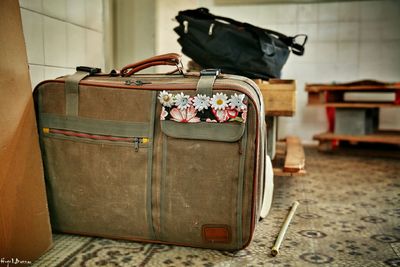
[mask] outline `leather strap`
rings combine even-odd
[[[148,133],[147,137],[148,137],[150,141],[148,145],[147,152],[147,177],[146,191],[147,197],[146,202],[147,200],[146,208],[147,214],[147,218],[149,233],[154,240],[156,238],[156,234],[152,215],[153,211],[152,200],[153,195],[152,191],[153,185],[152,187],[153,181],[153,160],[154,138],[154,134],[156,115],[157,97],[157,93],[153,90],[152,95],[150,121],[148,129]]]
[[[162,65],[168,65],[180,67],[179,66],[181,62],[180,60],[181,56],[179,54],[175,53],[167,53],[169,54],[165,54],[149,58],[136,63],[127,65],[121,69],[120,74],[124,77],[130,76],[139,71],[153,66]]]
[[[177,66],[177,64],[176,62],[164,61],[155,61],[151,62],[145,63],[142,65],[140,65],[131,69],[123,74],[121,70],[122,77],[123,75],[125,77],[130,76],[142,70],[150,67],[162,65]],[[177,70],[173,71],[176,72]]]
[[[89,72],[81,71],[77,71],[76,73],[67,77],[65,81],[65,95],[66,103],[65,108],[67,117],[68,116],[78,116],[79,104],[79,82],[86,77],[90,75],[90,73]]]
[[[196,94],[200,94],[212,97],[213,87],[214,83],[216,79],[219,74],[219,70],[213,69],[205,69],[207,70],[202,70],[200,73],[200,78],[197,84],[196,90]]]

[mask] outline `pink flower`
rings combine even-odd
[[[193,123],[200,122],[200,118],[196,117],[197,113],[194,107],[192,106],[191,106],[184,110],[179,110],[178,108],[174,108],[170,111],[171,117],[172,115],[172,120],[179,122],[186,123]]]
[[[242,115],[243,123],[246,122],[247,116],[247,110],[246,110],[242,112]]]
[[[215,110],[213,107],[212,111],[215,117],[217,118],[218,122],[224,122],[228,120],[229,119],[228,112],[227,110]]]
[[[232,119],[237,117],[238,115],[238,111],[235,109],[228,109],[227,112],[229,118]]]
[[[160,120],[165,120],[165,119],[168,114],[168,112],[164,109],[166,108],[162,107],[161,115],[160,116]]]

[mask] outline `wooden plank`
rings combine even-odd
[[[326,103],[320,100],[319,101],[321,102],[317,102],[316,97],[313,96],[311,100],[309,97],[308,105],[311,106],[322,106],[327,107],[348,108],[399,108],[400,106],[393,103],[374,103],[368,102],[370,103],[355,103],[351,102],[341,103]]]
[[[279,116],[290,117],[294,116],[294,111],[282,111],[272,110],[268,110],[270,111],[266,111],[266,114],[270,116],[274,116],[279,117]]]
[[[391,101],[344,101],[344,94],[348,92],[352,92],[351,90],[347,91],[341,90],[343,91],[322,91],[316,92],[308,91],[308,105],[313,105],[331,107],[338,107],[361,108],[370,108],[391,107],[400,107],[400,102],[395,100]],[[378,94],[383,92],[372,91],[369,93],[374,93]]]
[[[306,170],[300,170],[296,172],[287,172],[285,171],[281,168],[273,168],[274,176],[288,177],[295,176],[303,176],[307,174]]]
[[[306,84],[305,90],[308,92],[313,92],[330,91],[334,90],[335,91],[345,90],[356,91],[381,91],[379,92],[386,91],[393,91],[400,90],[400,82],[394,83],[386,83],[377,81],[369,80],[362,80],[358,81],[349,83],[329,84]]]
[[[52,247],[52,235],[45,189],[44,175],[37,128],[28,63],[21,19],[21,11],[18,0],[0,0],[0,34],[1,38],[0,61],[0,191],[0,266],[22,266],[34,261]],[[32,28],[33,32],[37,33],[36,29]]]
[[[339,91],[343,90],[348,91],[348,90],[355,91],[391,91],[400,90],[400,86],[399,84],[395,84],[388,86],[355,86],[337,85],[315,84],[306,84],[305,90],[308,92],[312,92],[331,91]]]
[[[296,108],[296,88],[294,80],[283,80],[273,79],[266,81],[260,79],[256,79],[255,82],[259,87],[263,95],[265,106],[265,111],[267,116],[293,116],[295,112]]]
[[[372,134],[359,136],[345,135],[338,135],[331,132],[329,132],[318,134],[313,137],[314,140],[325,141],[330,140],[334,140],[356,142],[376,143],[389,144],[400,145],[400,132],[398,131],[379,131],[379,132]]]
[[[291,172],[289,173],[298,172],[304,169],[305,165],[305,156],[304,151],[299,138],[295,136],[288,136],[286,139],[286,156],[283,170],[286,172]]]
[[[284,167],[286,158],[287,150],[287,146],[286,141],[280,141],[276,142],[276,155],[272,162],[274,174],[276,176],[290,177],[291,176],[302,176],[306,174],[306,172],[304,168],[295,172],[289,172],[284,170]]]

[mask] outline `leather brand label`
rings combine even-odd
[[[210,224],[206,225],[202,225],[202,236],[204,241],[214,243],[230,243],[231,239],[231,233],[230,226],[228,225],[217,225]]]

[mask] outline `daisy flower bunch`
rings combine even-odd
[[[204,94],[198,94],[193,97],[182,92],[173,95],[165,90],[159,93],[158,100],[162,105],[161,120],[170,120],[187,123],[188,122],[215,122],[219,123],[224,122],[235,122],[233,121],[244,123],[247,117],[247,101],[244,94],[234,94],[229,96],[224,93],[216,93],[211,97]]]

